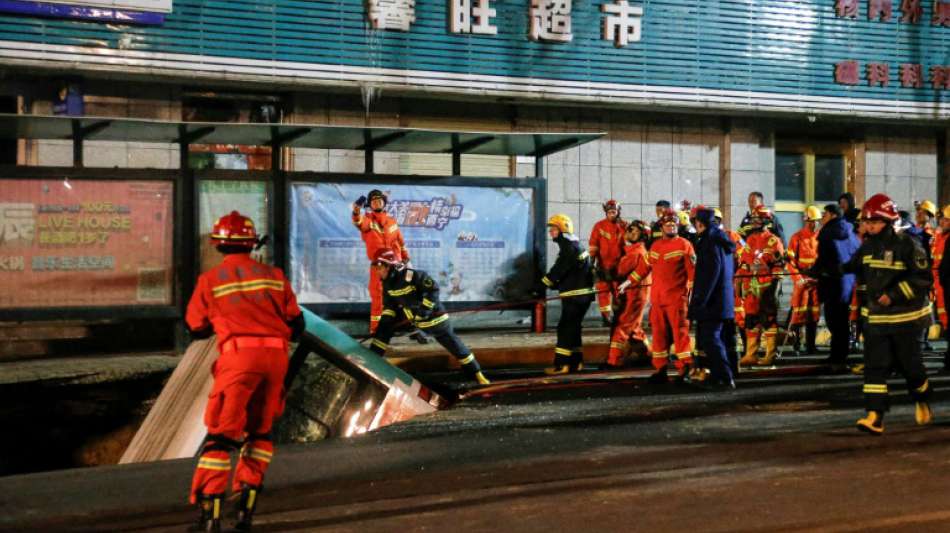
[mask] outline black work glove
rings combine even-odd
[[[361,208],[365,205],[367,200],[366,196],[360,196],[354,203],[356,206]]]

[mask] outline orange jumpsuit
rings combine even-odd
[[[941,231],[936,234],[931,242],[932,270],[934,283],[933,290],[933,298],[937,312],[938,320],[946,332],[948,326],[947,315],[944,302],[944,290],[939,280],[939,274],[938,269],[944,255],[948,234]]]
[[[653,367],[659,370],[666,366],[670,353],[670,337],[672,337],[673,350],[676,357],[675,366],[681,371],[686,364],[692,364],[691,349],[687,316],[688,293],[693,283],[695,268],[695,254],[692,244],[682,237],[664,237],[652,243],[646,264],[639,265],[631,276],[633,280],[645,278],[652,270],[653,285],[650,295],[651,308],[649,318],[653,336],[651,349]]]
[[[742,279],[734,277],[733,281],[734,289],[734,298],[735,324],[738,329],[744,329],[745,325],[745,314],[742,302],[740,287],[739,285]],[[733,255],[735,263],[733,272],[738,273],[738,263],[739,253],[744,245],[742,238],[736,231],[730,230],[725,230],[730,239],[736,246],[736,251]]]
[[[220,355],[211,368],[214,381],[204,416],[208,434],[193,478],[191,500],[194,504],[198,494],[215,495],[225,493],[231,468],[230,451],[244,442],[232,483],[233,490],[240,491],[243,484],[259,487],[274,451],[269,435],[273,422],[283,411],[283,386],[288,364],[288,343],[292,332],[289,322],[300,319],[301,312],[293,292],[281,269],[259,263],[246,254],[228,254],[218,266],[200,276],[186,312],[186,323],[191,331],[202,331],[212,327],[216,335]]]
[[[621,278],[629,278],[633,284],[622,296],[624,304],[612,336],[608,356],[608,365],[617,366],[622,363],[623,352],[627,342],[631,337],[639,341],[644,341],[646,336],[642,326],[642,320],[650,293],[651,277],[648,273],[645,278],[639,279],[636,270],[639,266],[648,262],[648,253],[643,241],[625,245],[623,256],[620,260],[617,268],[618,274]]]
[[[820,318],[820,305],[818,299],[817,285],[815,283],[807,284],[808,278],[801,273],[812,267],[817,259],[817,233],[805,227],[791,237],[787,251],[788,265],[794,285],[790,303],[792,310],[790,325],[793,326],[808,323],[817,323]]]
[[[595,285],[600,313],[605,317],[610,316],[612,309],[612,301],[616,299],[616,288],[622,280],[616,271],[623,253],[625,225],[618,217],[614,222],[605,218],[597,222],[592,230],[589,242],[588,252],[598,267],[597,278]]]
[[[784,256],[784,248],[780,239],[766,229],[750,233],[746,239],[746,244],[741,250],[739,256],[739,274],[745,317],[747,355],[757,353],[760,335],[764,336],[766,343],[766,358],[774,354],[777,331],[777,309],[776,292],[778,280],[774,274],[781,273],[781,261]]]
[[[384,211],[378,212],[370,211],[352,215],[352,223],[359,229],[366,248],[367,256],[371,262],[379,249],[391,249],[400,261],[409,261],[409,254],[406,248],[404,239],[395,220]],[[374,334],[379,323],[383,309],[383,296],[382,281],[370,265],[368,286],[371,303],[369,332]]]

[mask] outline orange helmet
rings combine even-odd
[[[773,215],[771,211],[767,207],[763,205],[759,205],[752,209],[751,216],[754,218],[758,218],[766,220],[771,220]]]
[[[679,219],[675,211],[671,208],[665,208],[659,220],[660,226],[670,223],[679,224]]]
[[[252,248],[257,244],[258,238],[253,221],[235,210],[228,214],[219,218],[214,225],[210,238],[215,245],[234,245]]]
[[[393,250],[386,248],[381,248],[376,251],[372,264],[375,265],[385,265],[399,268],[403,266],[403,264],[397,257],[397,256]]]
[[[881,219],[889,221],[895,221],[900,218],[897,207],[891,198],[881,192],[874,195],[865,202],[862,208],[861,218],[866,220],[875,219]]]

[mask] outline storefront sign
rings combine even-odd
[[[441,285],[440,298],[445,301],[489,301],[512,300],[530,289],[534,269],[531,257],[531,221],[532,189],[393,185],[383,187],[389,198],[387,210],[396,220],[406,241],[413,267],[427,271]],[[351,223],[351,203],[373,187],[363,184],[300,184],[293,184],[290,259],[291,281],[300,301],[306,303],[353,303],[369,301],[368,287],[369,261],[359,231]]]
[[[129,24],[160,25],[164,23],[164,13],[172,13],[172,0],[48,0],[41,2],[22,0],[0,0],[0,12],[46,17],[80,19]]]
[[[161,181],[30,180],[4,180],[0,194],[0,308],[19,308],[172,304],[172,217],[173,183]]]

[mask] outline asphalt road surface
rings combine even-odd
[[[854,430],[854,423],[862,414],[860,377],[849,375],[793,376],[741,380],[735,393],[704,393],[686,386],[657,386],[635,381],[529,391],[465,400],[451,409],[355,438],[278,448],[262,498],[254,531],[447,531],[453,533],[476,531],[695,531],[950,531],[950,376],[933,374],[935,425],[918,428],[902,379],[890,381],[894,408],[885,419],[886,435],[874,438]],[[57,472],[0,478],[0,530],[182,531],[195,514],[185,502],[193,461],[169,462]],[[935,373],[939,358],[929,357]]]

